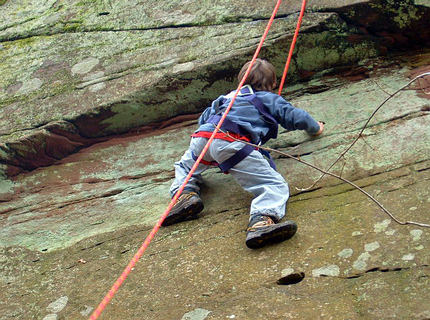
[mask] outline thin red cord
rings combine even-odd
[[[90,320],[94,320],[97,319],[118,290],[142,255],[160,228],[162,223],[167,216],[181,194],[189,180],[197,168],[197,167],[207,151],[217,132],[218,132],[228,113],[232,107],[241,87],[242,87],[249,74],[252,67],[256,60],[273,22],[282,0],[278,0],[268,24],[246,72],[239,84],[237,89],[230,103],[201,153],[189,173],[164,212],[155,225],[152,230],[120,276],[95,310],[90,317]]]
[[[296,42],[300,28],[302,20],[306,6],[306,0],[303,0],[300,13],[295,32],[290,48],[288,57],[286,63],[281,81],[279,87],[278,95],[281,95],[282,91],[288,71],[291,60]]]

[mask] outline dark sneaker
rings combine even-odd
[[[201,212],[204,208],[203,203],[199,196],[194,192],[188,192],[180,195],[180,196],[168,215],[163,222],[161,226],[166,226],[187,220],[193,219],[197,218],[197,214]]]
[[[281,223],[275,223],[271,217],[262,215],[259,215],[252,218],[248,226],[246,240],[246,244],[248,248],[255,249],[260,248],[268,244],[277,243],[284,241],[290,238],[295,234],[297,230],[297,226],[294,221],[289,220]]]

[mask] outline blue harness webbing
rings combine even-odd
[[[257,109],[263,117],[265,121],[270,124],[269,132],[262,138],[261,144],[265,143],[270,139],[276,139],[278,132],[278,123],[274,117],[267,111],[267,108],[255,94],[252,89],[248,84],[241,89],[241,96],[246,99],[250,101]]]
[[[247,144],[244,147],[239,150],[232,156],[226,160],[221,163],[212,162],[208,163],[206,161],[206,164],[218,166],[223,173],[228,173],[229,170],[240,162],[245,158],[253,151],[256,149],[252,146]],[[191,154],[193,159],[196,161],[198,157],[197,155],[196,155],[192,152]],[[260,152],[263,150],[259,150]]]
[[[240,96],[242,96],[255,106],[259,112],[270,125],[269,131],[262,139],[259,143],[263,144],[272,138],[276,138],[278,131],[278,123],[274,118],[267,110],[266,106],[261,101],[254,93],[249,85],[242,87],[241,89]],[[219,164],[218,165],[222,172],[226,173],[250,154],[255,148],[250,145],[246,144],[243,148],[238,151],[231,157]],[[226,117],[221,127],[221,130],[234,133],[244,136],[250,135],[237,124]],[[276,166],[269,152],[265,150],[259,149],[257,150],[266,157],[271,167],[276,171]],[[213,115],[205,122],[214,124],[216,126],[219,122],[222,116],[218,113],[217,115]],[[198,157],[192,153],[193,160],[197,160]],[[220,102],[223,104],[228,100],[226,99]]]

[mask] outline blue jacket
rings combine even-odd
[[[280,96],[271,92],[265,91],[255,91],[256,95],[266,107],[270,113],[282,127],[290,131],[297,130],[303,130],[312,135],[317,133],[320,128],[319,124],[304,110],[294,107],[288,102]],[[258,144],[269,131],[270,125],[263,118],[257,108],[242,96],[238,95],[233,106],[227,116],[229,120],[234,122],[251,135],[251,141]],[[234,90],[226,96],[222,95],[212,102],[211,106],[206,109],[199,118],[198,122],[200,126],[196,132],[203,131],[207,131],[211,132],[215,129],[214,125],[210,123],[206,123],[209,117],[225,110],[228,106],[234,94]]]

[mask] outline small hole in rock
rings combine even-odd
[[[300,282],[304,279],[305,275],[305,273],[303,272],[296,272],[298,273],[293,273],[281,278],[277,280],[277,284],[280,285],[289,285],[296,284]]]

